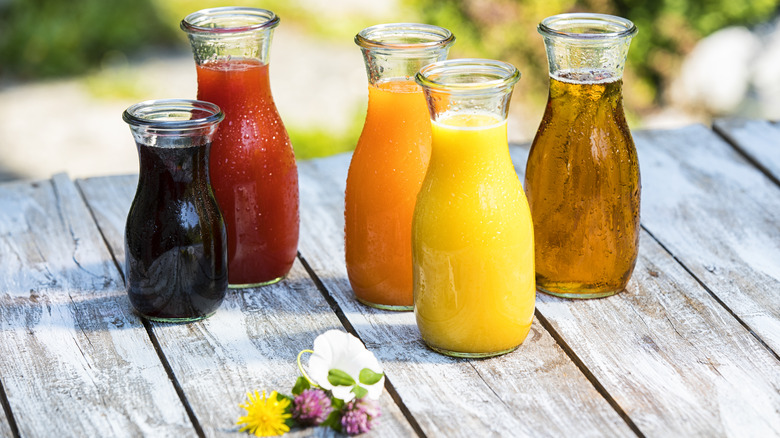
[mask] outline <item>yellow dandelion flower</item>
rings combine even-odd
[[[292,416],[287,410],[290,405],[290,400],[283,398],[277,398],[277,391],[272,391],[268,397],[264,390],[261,397],[257,390],[253,393],[247,393],[247,400],[239,406],[245,409],[248,413],[244,416],[239,418],[236,424],[243,426],[239,431],[241,432],[246,431],[258,437],[280,436],[289,431],[289,427],[284,421]]]

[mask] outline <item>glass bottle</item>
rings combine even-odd
[[[365,123],[350,164],[346,185],[345,204],[345,255],[349,279],[356,298],[365,305],[392,310],[411,310],[413,305],[412,290],[411,225],[415,200],[426,171],[430,155],[431,127],[424,95],[413,78],[422,66],[445,59],[454,38],[450,31],[440,27],[422,24],[399,23],[372,26],[358,33],[354,40],[362,51],[368,76],[368,107]]]
[[[289,137],[275,105],[270,89],[268,55],[273,30],[280,20],[273,12],[261,9],[234,7],[223,7],[202,10],[189,15],[181,22],[181,28],[188,33],[197,66],[198,99],[217,103],[225,113],[225,120],[215,137],[211,163],[211,175],[215,193],[226,222],[228,233],[229,280],[231,287],[252,287],[277,282],[288,273],[296,257],[299,232],[299,200],[297,168]]]
[[[460,59],[440,62],[424,67],[417,76],[417,81],[424,89],[432,121],[432,152],[429,167],[417,199],[412,228],[415,315],[423,340],[434,350],[444,354],[462,357],[488,357],[510,352],[523,342],[531,327],[535,302],[533,226],[526,198],[509,154],[507,135],[507,114],[512,91],[521,74],[510,64],[498,61],[475,59]]]
[[[545,18],[537,29],[544,39],[549,63],[550,85],[547,107],[531,148],[526,168],[525,187],[535,225],[537,287],[543,292],[567,298],[591,298],[608,296],[624,290],[633,270],[638,253],[640,202],[640,178],[636,149],[624,115],[622,99],[622,76],[630,41],[637,31],[632,22],[623,18],[597,14],[564,14]]]
[[[122,117],[129,125],[137,146],[140,165],[137,190],[128,214],[125,231],[126,285],[131,304],[142,317],[157,321],[190,321],[204,318],[214,313],[223,300],[228,286],[226,229],[211,187],[209,175],[209,157],[213,135],[224,116],[219,107],[208,102],[172,99],[141,102],[128,108]]]

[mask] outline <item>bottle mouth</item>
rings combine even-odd
[[[538,32],[544,36],[549,36],[585,40],[599,40],[632,37],[637,33],[637,29],[633,22],[624,18],[610,15],[587,13],[571,13],[551,16],[544,19],[538,26]]]
[[[224,114],[218,106],[210,102],[186,99],[160,99],[140,102],[129,107],[124,111],[122,117],[125,122],[132,126],[151,128],[160,131],[178,131],[202,129],[215,125],[224,119]]]
[[[416,82],[423,87],[455,94],[462,94],[479,93],[490,90],[511,88],[520,78],[521,74],[513,65],[505,62],[487,59],[466,58],[460,59],[446,60],[430,64],[419,71],[415,77]]]
[[[425,49],[446,47],[454,42],[455,38],[450,31],[442,27],[427,24],[409,23],[392,23],[372,26],[364,29],[355,36],[355,43],[362,48],[369,49],[404,50]]]
[[[180,23],[181,29],[189,33],[218,33],[225,34],[249,32],[259,30],[272,29],[279,25],[280,19],[274,12],[264,9],[244,7],[220,7],[201,10],[188,15]]]

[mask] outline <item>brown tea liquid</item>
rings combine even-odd
[[[638,252],[640,195],[640,180],[636,149],[626,122],[622,104],[622,80],[600,71],[564,71],[551,78],[548,104],[531,149],[526,170],[525,187],[533,219],[535,234],[535,255],[537,288],[545,293],[572,298],[589,298],[612,295],[624,289],[634,268]]]

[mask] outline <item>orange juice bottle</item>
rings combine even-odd
[[[412,291],[411,228],[415,200],[426,171],[430,155],[431,125],[422,89],[413,79],[414,74],[423,66],[446,57],[454,38],[448,30],[436,26],[403,23],[378,25],[363,30],[354,39],[363,51],[369,82],[369,96],[366,120],[349,168],[345,198],[345,247],[348,276],[356,298],[366,305],[393,310],[411,310],[413,304]]]
[[[535,298],[533,229],[529,207],[508,151],[506,116],[512,88],[519,78],[519,72],[509,64],[497,61],[465,59],[436,63],[422,69],[416,78],[425,91],[432,117],[432,153],[428,170],[417,199],[412,228],[415,316],[423,339],[433,350],[449,355],[463,357],[488,357],[510,352],[521,344],[529,332],[533,318]]]

